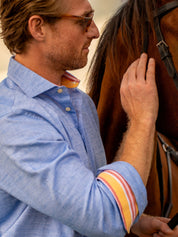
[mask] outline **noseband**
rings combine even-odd
[[[154,11],[154,23],[155,31],[158,43],[157,44],[158,49],[161,57],[161,60],[164,62],[168,72],[169,76],[173,79],[177,89],[178,89],[178,74],[176,70],[173,62],[171,52],[170,54],[169,48],[166,42],[165,41],[161,30],[160,23],[161,18],[167,14],[174,9],[178,7],[178,0],[174,0],[174,1],[168,3],[155,10]]]

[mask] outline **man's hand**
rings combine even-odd
[[[121,101],[123,108],[127,114],[130,121],[132,122],[136,122],[136,124],[144,124],[155,123],[158,113],[158,97],[156,85],[155,80],[155,63],[154,59],[150,59],[147,67],[147,63],[148,57],[144,52],[139,59],[132,63],[124,75],[123,78],[120,91],[121,95]]]
[[[128,129],[124,136],[122,143],[114,160],[115,161],[124,161],[129,163],[137,170],[146,186],[149,175],[153,156],[154,148],[155,127],[155,123],[157,118],[158,112],[158,96],[157,89],[155,81],[155,63],[154,59],[150,59],[147,66],[147,59],[148,59],[146,54],[142,54],[140,58],[130,65],[123,78],[120,91],[121,93],[121,102],[124,109],[128,116],[129,120],[129,124]]]
[[[178,227],[177,227],[173,230],[171,230],[167,224],[168,223],[170,219],[161,217],[156,217],[150,216],[143,214],[140,218],[138,222],[132,226],[131,230],[132,232],[140,237],[151,237],[149,236],[158,237],[178,237]]]

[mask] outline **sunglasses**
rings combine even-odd
[[[70,15],[66,15],[68,14],[60,16],[60,20],[62,18],[66,18],[73,19],[78,21],[78,25],[79,23],[83,28],[85,32],[87,32],[89,27],[90,27],[91,24],[93,20],[94,13],[91,13],[93,14],[89,17],[84,16]]]

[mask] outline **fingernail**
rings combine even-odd
[[[142,53],[141,56],[145,56],[144,57],[148,55],[146,53]]]
[[[150,63],[154,63],[155,62],[154,58],[150,58],[149,61]]]

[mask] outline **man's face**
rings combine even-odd
[[[58,70],[71,70],[81,68],[85,66],[87,62],[88,53],[89,51],[88,47],[90,46],[92,39],[99,37],[99,32],[93,20],[88,28],[86,22],[81,20],[81,18],[64,17],[64,18],[58,20],[52,28],[49,24],[49,29],[46,40],[45,45],[44,56],[49,66],[53,67],[53,69]],[[66,15],[84,16],[88,17],[92,16],[93,10],[91,6],[87,0],[68,0],[67,3],[69,11],[64,14]]]

